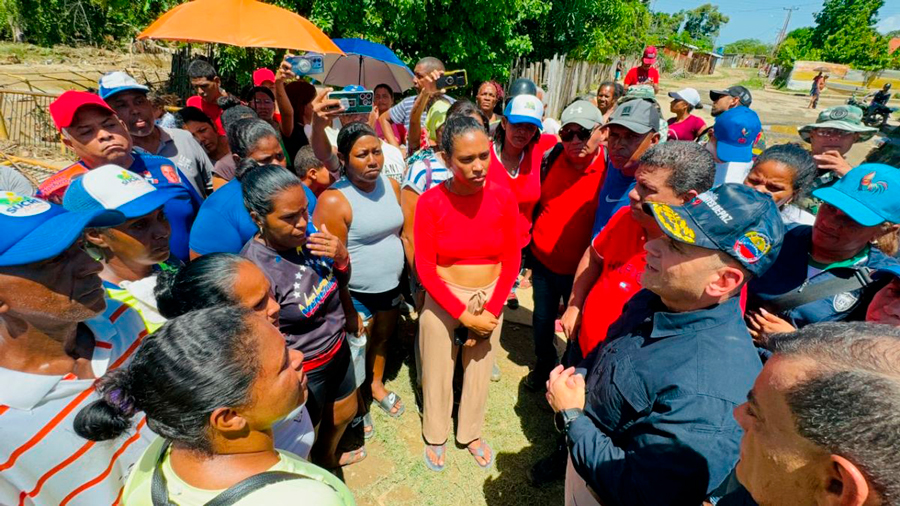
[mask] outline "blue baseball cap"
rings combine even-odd
[[[774,264],[782,245],[785,228],[777,206],[771,197],[742,184],[726,183],[701,194],[683,206],[675,207],[659,203],[648,203],[644,205],[645,211],[656,219],[662,231],[674,240],[703,248],[722,251],[738,261],[741,265],[755,276],[761,276]]]
[[[98,94],[104,101],[119,92],[133,90],[148,93],[150,88],[140,84],[132,77],[125,72],[115,71],[103,75],[100,79],[98,85]]]
[[[139,218],[153,212],[175,197],[173,193],[156,188],[139,175],[119,166],[110,164],[96,168],[73,180],[66,191],[63,200],[63,205],[66,210],[77,212],[90,212],[98,210],[117,210],[127,219]]]
[[[750,109],[744,106],[738,106],[722,113],[716,119],[714,127],[714,134],[716,142],[716,156],[724,162],[751,162],[753,158],[753,145],[760,133],[762,128],[758,115]]]
[[[885,164],[875,163],[861,164],[853,169],[831,186],[817,189],[813,192],[813,196],[839,209],[862,226],[876,226],[885,222],[900,223],[900,169]]]
[[[120,212],[103,209],[99,209],[88,212],[70,212],[62,207],[39,199],[10,192],[0,192],[0,243],[0,266],[24,265],[52,258],[69,248],[82,234],[85,227],[105,227],[114,226],[123,222],[124,218]]]
[[[524,123],[530,123],[536,125],[539,129],[543,129],[543,103],[534,95],[529,95],[524,94],[514,96],[507,104],[504,111],[504,115],[509,123],[515,124]]]

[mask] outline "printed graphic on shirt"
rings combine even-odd
[[[320,307],[338,287],[337,281],[334,277],[332,267],[324,260],[320,259],[315,261],[307,260],[307,265],[299,265],[298,272],[294,275],[296,280],[293,286],[295,291],[291,294],[301,302],[297,305],[304,317],[308,318],[315,314]],[[311,293],[301,293],[302,287],[300,281],[311,266],[320,277],[319,283],[312,287]],[[303,254],[302,250],[297,254]]]
[[[770,251],[772,242],[766,235],[754,231],[750,231],[743,236],[738,238],[734,246],[734,250],[737,256],[750,264],[756,263]]]
[[[654,203],[650,205],[656,217],[662,226],[674,237],[684,242],[692,244],[695,243],[696,233],[678,213],[668,205]]]
[[[25,217],[37,215],[47,211],[51,208],[50,204],[44,201],[25,196],[21,196],[11,192],[2,192],[0,195],[0,214],[15,217]]]

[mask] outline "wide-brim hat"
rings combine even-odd
[[[818,117],[816,123],[805,125],[799,129],[799,134],[804,141],[810,142],[811,130],[819,128],[831,128],[847,132],[859,134],[859,140],[856,142],[864,142],[874,136],[878,129],[866,126],[862,123],[863,111],[858,107],[847,105],[842,105],[826,109],[821,112]]]

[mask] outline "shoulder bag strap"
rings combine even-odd
[[[205,506],[229,506],[234,504],[250,494],[266,486],[284,481],[307,478],[302,475],[280,471],[267,471],[249,477],[235,484],[211,500],[207,502]],[[153,473],[151,484],[151,498],[153,506],[177,506],[169,501],[169,497],[166,480],[161,470],[170,442],[166,441],[162,448]]]
[[[856,268],[838,268],[827,271],[834,277],[823,282],[810,285],[808,280],[798,288],[771,300],[765,302],[762,306],[771,312],[783,314],[790,310],[814,301],[828,298],[841,293],[866,287],[873,282],[870,276],[871,270],[864,266]]]

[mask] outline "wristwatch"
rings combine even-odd
[[[583,410],[578,408],[572,408],[570,409],[565,409],[558,412],[554,415],[554,423],[556,430],[562,433],[566,433],[570,424],[576,419],[584,414]]]

